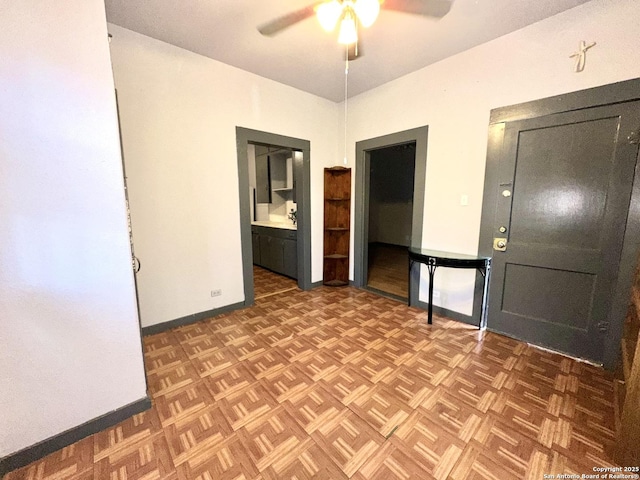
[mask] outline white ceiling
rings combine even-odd
[[[344,52],[337,42],[337,34],[324,33],[315,18],[309,18],[272,37],[261,36],[256,27],[277,17],[309,5],[312,0],[105,0],[108,21],[117,25],[337,102],[344,100]],[[362,33],[364,56],[351,63],[349,74],[349,96],[356,95],[445,58],[581,4],[590,0],[454,0],[451,10],[443,19],[435,20],[430,18],[383,10],[374,25]]]

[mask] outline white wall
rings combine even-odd
[[[81,0],[16,2],[0,0],[0,206],[0,413],[0,458],[145,397],[146,391],[126,219],[115,104],[103,1]]]
[[[111,51],[119,103],[136,254],[143,264],[138,279],[142,324],[146,326],[244,301],[240,233],[238,179],[235,128],[239,126],[303,139],[311,141],[312,282],[322,279],[322,197],[323,167],[334,165],[338,159],[338,148],[341,128],[339,105],[312,95],[113,25],[108,26],[112,35]],[[222,296],[214,298],[210,296],[211,289],[222,289]]]
[[[138,276],[142,323],[146,326],[243,301],[235,133],[236,125],[311,140],[312,282],[322,278],[322,168],[339,163],[341,152],[341,106],[325,100],[110,24],[112,60],[119,97],[136,251],[143,264]],[[354,165],[355,142],[423,125],[429,125],[429,137],[423,246],[466,253],[477,253],[489,113],[490,109],[640,76],[636,22],[640,3],[635,0],[596,0],[455,56],[349,100],[349,164]],[[440,305],[468,315],[472,309],[473,273],[438,270],[436,289],[441,291]],[[599,42],[589,51],[586,70],[576,75],[569,55],[577,49],[580,40]],[[211,289],[223,289],[222,297],[210,298]],[[469,206],[460,206],[460,195],[468,194]],[[420,298],[425,299],[427,284],[423,279]]]
[[[481,211],[489,116],[491,109],[633,78],[640,77],[640,35],[638,27],[640,4],[637,0],[595,0],[588,3],[430,66],[351,99],[349,103],[349,144],[363,140],[424,125],[429,126],[423,247],[472,254],[477,253]],[[441,269],[436,274],[436,289],[441,291],[440,306],[469,315],[472,310],[473,273]],[[573,73],[573,61],[568,55],[576,51],[581,40],[598,44],[588,52],[585,72]],[[425,301],[428,283],[423,269],[421,287],[421,299]],[[469,206],[460,206],[461,194],[469,195]],[[353,151],[351,147],[349,163],[354,164]]]

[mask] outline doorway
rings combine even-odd
[[[406,300],[408,296],[408,250],[411,240],[415,162],[415,142],[401,144],[370,151],[369,188],[368,244],[367,263],[364,267],[367,287]]]
[[[637,255],[638,233],[628,228],[630,202],[638,193],[638,186],[634,179],[638,153],[637,130],[640,125],[640,102],[629,102],[627,96],[617,102],[610,100],[628,87],[624,81],[621,85],[612,85],[492,111],[481,232],[481,255],[492,255],[492,270],[487,325],[489,329],[535,344],[599,363],[614,365],[624,313],[617,313],[627,305],[617,305],[618,289],[630,282],[632,266],[626,265],[626,258]]]
[[[249,142],[247,150],[250,200],[254,293],[255,300],[297,289],[297,201],[296,180],[293,167],[294,162],[301,152],[281,145],[267,145]]]
[[[407,299],[409,284],[412,291],[411,297],[417,305],[420,269],[412,273],[415,277],[409,282],[407,249],[411,246],[419,247],[422,243],[428,128],[425,126],[362,141],[356,143],[355,214],[354,241],[354,285],[403,300]],[[397,221],[401,214],[403,228],[398,228]],[[396,221],[393,232],[386,226]],[[396,209],[400,212],[395,218],[393,213]]]
[[[279,285],[283,291],[290,289],[292,285],[304,290],[311,289],[310,166],[310,141],[265,132],[237,127],[236,134],[239,178],[239,195],[245,305],[253,305],[256,296],[255,281],[258,295],[266,294],[261,288],[268,283],[268,293]],[[258,264],[261,269],[254,281],[254,264]],[[273,228],[269,221],[280,224],[288,228]],[[290,217],[292,208],[295,212],[296,222],[294,226]],[[265,164],[267,169],[260,171]]]

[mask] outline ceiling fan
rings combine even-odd
[[[362,55],[361,42],[359,33],[360,27],[367,27],[373,24],[376,19],[381,8],[383,9],[430,17],[440,18],[447,14],[451,7],[451,0],[324,0],[312,4],[275,19],[258,27],[258,31],[264,36],[274,36],[291,26],[312,16],[316,15],[323,29],[327,31],[333,31],[340,23],[338,42],[342,44],[348,45],[348,59],[353,60]]]

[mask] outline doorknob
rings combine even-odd
[[[506,251],[507,242],[507,238],[494,238],[493,245],[493,249],[497,251]]]

